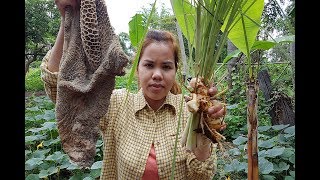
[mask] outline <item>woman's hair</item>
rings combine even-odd
[[[147,33],[141,48],[140,55],[138,61],[138,65],[140,61],[140,59],[142,56],[146,47],[155,42],[161,42],[172,43],[173,47],[174,56],[174,60],[176,71],[178,68],[178,67],[180,56],[180,49],[175,36],[174,34],[168,31],[162,30],[149,30]],[[170,91],[171,93],[175,94],[179,94],[181,93],[181,89],[177,82],[175,81]]]

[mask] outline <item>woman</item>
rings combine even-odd
[[[147,34],[142,47],[137,68],[137,74],[140,90],[135,94],[131,93],[126,97],[126,91],[123,89],[113,91],[107,113],[100,121],[100,128],[104,143],[103,164],[100,179],[169,179],[171,173],[172,161],[179,117],[180,105],[184,99],[178,94],[180,89],[175,81],[177,69],[179,61],[179,49],[175,38],[170,32],[164,31],[150,30]],[[212,179],[216,171],[216,160],[215,145],[202,135],[197,138],[204,138],[205,143],[198,147],[192,152],[188,151],[178,143],[175,168],[175,179]],[[56,92],[57,77],[59,69],[59,64],[62,56],[64,17],[64,7],[67,5],[78,6],[75,0],[55,0],[56,4],[61,14],[61,23],[58,35],[54,47],[46,55],[41,66],[42,76],[48,96],[55,102]],[[179,131],[178,141],[180,141],[182,132],[185,127],[189,113],[183,102],[183,111],[181,117],[181,127]],[[209,113],[214,117],[220,117],[224,115],[225,111],[222,105],[217,105],[209,109]],[[213,86],[210,90],[213,96],[218,90]]]

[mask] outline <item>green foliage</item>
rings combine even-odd
[[[44,89],[43,83],[40,77],[41,73],[40,69],[38,68],[29,68],[29,70],[25,77],[25,90],[28,91],[43,91]]]
[[[115,89],[127,88],[127,85],[130,74],[128,73],[127,73],[123,76],[116,76],[116,80]],[[132,83],[128,88],[131,92],[136,92],[138,91],[137,78],[136,76],[133,76]]]
[[[124,32],[120,32],[122,33],[119,33],[118,37],[119,35],[119,38],[120,44],[123,50],[126,54],[127,56],[132,57],[133,55],[134,50],[133,46],[132,46],[130,41],[129,34]],[[133,62],[128,62],[131,63]]]
[[[54,105],[50,99],[46,96],[40,96],[38,97],[33,96],[29,97],[26,97],[25,124],[25,175],[26,179],[38,179],[42,178],[57,179],[94,179],[99,177],[100,175],[102,164],[102,147],[103,143],[101,138],[97,141],[96,148],[97,155],[94,163],[89,170],[80,170],[78,166],[70,163],[68,155],[62,150],[61,144],[56,125]]]
[[[295,179],[295,126],[283,125],[277,125],[273,126],[258,126],[258,147],[259,151],[258,153],[259,173],[260,179]],[[231,179],[247,179],[247,153],[246,149],[247,145],[246,128],[242,128],[242,131],[235,140],[232,141],[235,147],[230,149],[224,154],[224,158],[220,158],[218,163],[220,170],[216,176],[219,177],[230,176]]]
[[[149,29],[153,29],[166,30],[176,33],[176,27],[174,19],[175,19],[174,15],[172,14],[171,10],[170,10],[164,6],[163,2],[159,8],[158,3],[155,11],[150,18],[152,18],[150,20]],[[150,3],[149,6],[140,8],[143,10],[137,12],[143,15],[142,18],[145,25],[152,9],[152,5],[154,5]]]
[[[30,180],[46,178],[53,179],[72,179],[76,180],[81,179],[95,179],[100,176],[101,172],[103,153],[103,142],[100,136],[96,144],[96,153],[95,162],[90,169],[84,170],[80,170],[78,166],[70,163],[68,155],[63,152],[59,136],[55,119],[55,107],[51,100],[46,96],[35,96],[34,94],[25,98],[25,175],[26,179],[30,179]],[[126,76],[116,76],[116,88],[125,88],[129,74],[127,72]],[[30,68],[33,79],[39,80],[39,82],[43,88],[43,83],[40,79],[40,68]],[[31,80],[26,81],[26,86],[30,87],[32,92],[35,88],[34,84]],[[137,91],[137,86],[135,82],[130,88],[130,90]],[[133,81],[137,81],[135,77]]]
[[[39,68],[41,64],[41,62],[43,61],[40,60],[32,62],[29,66],[29,68]]]

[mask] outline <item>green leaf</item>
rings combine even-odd
[[[53,110],[45,110],[45,114],[43,115],[43,119],[48,120],[55,120],[55,111]]]
[[[227,164],[224,166],[224,170],[226,173],[231,172],[239,172],[245,170],[247,167],[247,163],[241,162],[240,162],[236,159],[234,159],[231,164]]]
[[[61,143],[60,142],[60,138],[57,137],[56,139],[51,139],[43,142],[43,146],[46,146],[47,147],[53,144]]]
[[[39,175],[37,174],[30,174],[24,179],[27,180],[40,180]]]
[[[276,125],[270,126],[275,130],[281,130],[289,126],[289,124],[284,125],[282,124],[278,125]]]
[[[295,171],[290,171],[289,174],[293,177],[295,177]]]
[[[278,165],[278,170],[281,171],[285,171],[289,169],[290,165],[284,162],[280,162]]]
[[[247,138],[240,136],[238,136],[235,140],[231,141],[234,143],[232,144],[238,145],[242,144],[246,142],[247,142]]]
[[[258,49],[263,50],[268,50],[272,48],[277,44],[276,42],[266,41],[255,41],[251,49],[254,50]]]
[[[285,158],[288,158],[294,155],[295,151],[294,153],[293,148],[285,148],[285,149],[282,155],[281,156]]]
[[[47,169],[48,175],[56,174],[58,172],[58,168],[54,166],[52,166]]]
[[[41,170],[39,174],[39,177],[41,178],[45,178],[50,175],[49,174],[48,170]]]
[[[103,165],[102,161],[99,161],[95,162],[93,165],[92,163],[91,169],[101,169],[102,167],[102,163]]]
[[[91,176],[94,178],[98,178],[101,174],[101,169],[91,169],[90,173],[90,177]]]
[[[93,177],[91,177],[90,175],[84,178],[82,179],[85,180],[94,180]]]
[[[270,126],[259,126],[258,129],[259,132],[263,132],[267,131],[272,127]]]
[[[261,179],[266,180],[272,180],[276,179],[276,177],[271,175],[262,175],[263,178]]]
[[[57,122],[47,122],[43,123],[42,127],[43,125],[43,130],[49,130],[49,131],[57,128],[56,123]]]
[[[273,164],[266,159],[264,158],[259,158],[259,162],[258,160],[259,166],[259,170],[261,174],[268,174],[273,171],[274,167],[273,169]]]
[[[27,108],[26,109],[26,110],[31,111],[35,112],[33,111],[39,111],[41,110],[37,107],[39,106],[33,106],[35,107]]]
[[[258,151],[258,156],[261,157],[266,157],[266,150],[262,150]]]
[[[49,152],[50,152],[51,149],[49,147],[48,149],[40,150],[38,150],[34,151],[34,152],[31,157],[34,158],[40,158],[45,159],[45,155]]]
[[[138,45],[143,38],[144,33],[146,29],[143,22],[143,15],[141,14],[135,14],[131,19],[129,22],[129,35],[132,46],[136,48],[138,47]]]
[[[270,148],[274,146],[275,145],[275,141],[273,137],[272,139],[269,139],[264,141],[259,139],[258,142],[258,147],[266,148]]]
[[[236,18],[238,20],[234,25],[234,26],[230,31],[228,37],[233,44],[242,52],[248,57],[249,56],[248,51],[249,50],[250,51],[256,39],[257,34],[260,28],[261,17],[264,6],[264,0],[248,0],[243,2],[245,2],[245,3],[242,7],[242,13],[239,13]],[[225,27],[225,24],[224,24],[221,29],[222,31]],[[240,19],[243,18],[243,21]]]
[[[237,148],[233,148],[228,151],[230,155],[236,156],[241,154],[240,150]]]
[[[28,160],[24,163],[29,165],[32,166],[38,165],[44,162],[42,161],[43,159],[43,158],[32,158]]]
[[[286,43],[291,43],[295,41],[295,35],[290,35],[288,36],[284,36],[276,38],[275,41],[278,43],[285,43],[288,42]]]
[[[273,148],[266,151],[266,153],[268,156],[269,157],[276,157],[282,155],[284,151],[285,147],[279,147],[281,148],[275,147],[273,147]]]
[[[229,60],[235,57],[238,57],[240,53],[240,50],[237,49],[233,51],[228,54],[223,61],[223,64],[227,63]]]
[[[77,165],[73,163],[69,163],[71,164],[67,167],[67,171],[68,170],[80,169],[81,168]]]
[[[190,4],[191,3],[187,0],[171,0],[172,9],[176,18],[178,24],[182,32],[188,41],[192,44],[193,44],[195,28],[195,21],[196,11],[194,6]]]
[[[55,161],[56,162],[64,158],[64,156],[65,156],[67,155],[60,152],[61,151],[58,151],[54,152],[54,154],[47,156],[48,157],[44,160]]]
[[[293,154],[289,159],[290,162],[294,164],[295,164],[295,154]]]
[[[79,180],[83,179],[82,176],[82,174],[77,174],[73,175],[73,176],[68,179],[70,180]]]
[[[285,176],[284,180],[294,180],[295,178],[291,176]]]
[[[288,134],[291,134],[295,135],[295,126],[291,126],[287,128],[283,131]]]

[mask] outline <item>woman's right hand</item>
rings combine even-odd
[[[69,5],[73,7],[73,9],[78,9],[80,6],[80,0],[55,0],[55,3],[58,9],[59,9],[60,14],[64,19],[65,15],[65,7]]]

